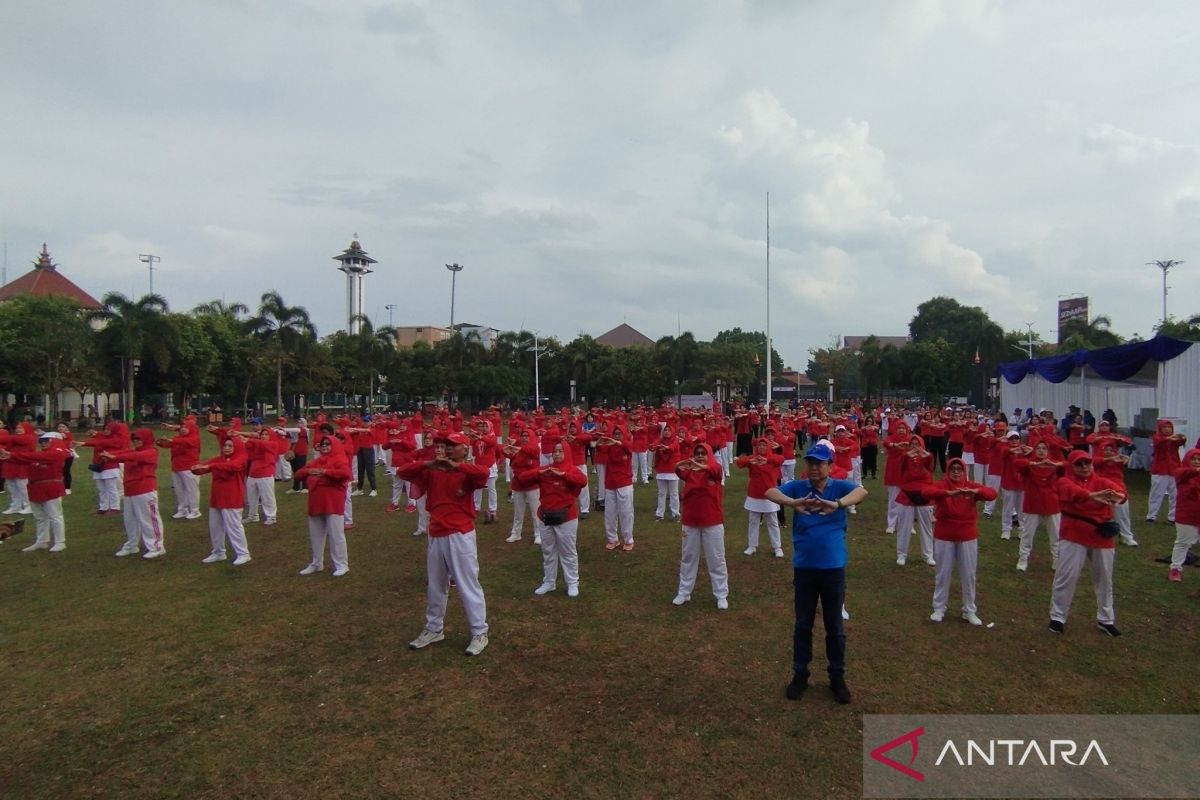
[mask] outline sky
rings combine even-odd
[[[1200,312],[1200,9],[1194,2],[911,0],[824,2],[797,0],[513,0],[509,2],[312,0],[0,1],[0,176],[0,239],[6,246],[10,281],[27,270],[45,241],[63,273],[92,294],[144,295],[150,277],[138,254],[158,255],[153,287],[178,311],[215,298],[255,305],[267,290],[308,309],[321,335],[346,327],[345,280],[332,259],[356,236],[378,264],[366,281],[366,311],[376,325],[446,325],[450,315],[450,262],[459,263],[455,320],[570,339],[627,323],[654,339],[688,330],[704,341],[726,328],[765,329],[769,302],[773,343],[787,364],[804,370],[809,352],[846,335],[902,335],[920,303],[939,294],[981,307],[1001,326],[1055,339],[1057,299],[1084,294],[1119,334],[1149,336],[1162,314],[1162,272],[1147,261],[1185,259],[1169,276],[1168,313],[1184,317]]]

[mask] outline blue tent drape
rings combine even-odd
[[[1012,385],[1018,383],[1030,374],[1038,374],[1050,383],[1061,383],[1071,376],[1077,367],[1087,366],[1104,379],[1114,381],[1125,381],[1139,372],[1148,361],[1162,362],[1171,360],[1186,351],[1194,343],[1165,336],[1156,336],[1148,340],[1093,350],[1079,350],[1072,353],[1025,361],[1004,363],[998,367],[999,374]]]

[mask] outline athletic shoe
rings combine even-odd
[[[417,511],[417,506],[415,502],[410,501],[404,509],[406,513],[413,513]]]
[[[749,547],[744,550],[744,555],[750,556],[755,555],[756,549],[752,547]]]
[[[311,575],[318,572],[322,571],[324,567],[317,566],[313,564],[310,564],[298,572],[300,575],[305,576]]]
[[[152,550],[146,552],[143,556],[144,559],[155,559],[166,554],[165,548],[159,546],[159,548]]]
[[[584,520],[588,519],[589,515],[590,512],[586,511],[582,511],[584,512],[580,512],[579,519]]]
[[[13,513],[20,515],[32,515],[32,508],[27,505]]]
[[[360,488],[355,490],[351,492],[351,497],[358,496],[363,496],[363,492]]]
[[[906,555],[898,555],[896,561],[896,566],[906,566]]]
[[[248,555],[238,556],[233,562],[233,566],[241,566],[252,561],[251,556],[247,554]]]
[[[337,578],[344,576],[349,572],[349,568],[339,568],[334,570],[331,574],[332,577]]]
[[[611,551],[616,549],[620,546],[618,542],[612,541],[610,542],[606,542],[605,548]]]
[[[420,530],[418,529],[412,533],[412,537],[417,537],[421,536],[425,534],[425,531]]]
[[[830,677],[830,688],[836,702],[843,705],[851,703],[851,694],[845,682],[844,677],[839,675]]]
[[[1097,624],[1098,629],[1110,636],[1115,638],[1121,636],[1121,632],[1114,624],[1099,622]]]
[[[1001,536],[999,537],[1003,540],[1010,540],[1011,538],[1011,533],[1006,531],[1007,532],[1002,532]]]
[[[294,494],[298,493],[299,490],[294,489],[290,489],[285,492],[285,494]]]
[[[1173,518],[1168,518],[1167,521],[1168,524],[1173,525],[1175,524],[1175,519]]]
[[[844,604],[841,612],[843,620],[847,621],[851,619],[851,617]]]
[[[930,614],[930,619],[932,622],[939,623],[943,621],[945,612],[941,610],[935,610]]]
[[[268,518],[264,519],[262,524],[265,526],[272,526],[277,524],[276,518]]]
[[[136,547],[123,547],[115,553],[115,557],[125,557],[131,555],[137,554],[140,550]]]
[[[248,517],[242,519],[243,523],[250,522],[256,523],[260,521],[260,517],[256,516]]]
[[[186,515],[186,519],[193,520],[201,518],[202,514],[198,511],[194,511]]]
[[[543,583],[533,591],[536,596],[543,596],[554,591],[556,587],[554,584]]]
[[[372,489],[367,496],[372,497],[377,497],[378,493],[377,490]]]
[[[518,533],[515,533],[506,538],[505,541],[507,543],[514,543],[521,540],[522,535]]]
[[[678,594],[672,601],[673,604],[677,606],[681,606],[691,600],[689,595]]]
[[[54,545],[49,548],[49,552],[55,553],[65,551],[66,547],[65,543],[60,542],[60,543]]]
[[[533,541],[533,544],[537,545],[541,545],[542,538],[540,534],[535,534]]]
[[[1052,632],[1059,634],[1064,633],[1065,625],[1062,621],[1052,620],[1049,622],[1048,629]]]
[[[579,589],[577,584],[569,584],[567,588],[567,597],[574,598],[579,596]]]
[[[1022,558],[1017,561],[1016,569],[1023,572],[1027,571],[1028,566],[1028,562],[1026,558]]]
[[[181,519],[185,517],[185,513],[181,510],[174,513],[171,518],[174,519]]]
[[[931,557],[925,557],[924,560],[925,563],[930,566],[936,566],[936,561]]]
[[[790,700],[798,700],[803,694],[807,688],[808,684],[808,675],[797,672],[785,689],[785,696]]]
[[[43,542],[35,542],[35,543],[22,549],[22,552],[32,552],[45,549],[49,549],[50,546],[49,543]]]
[[[891,527],[890,527],[885,530],[886,535],[887,534],[895,535],[895,529]]]
[[[1155,519],[1153,518],[1147,517],[1144,521],[1148,524],[1155,524]]]
[[[1132,547],[1139,547],[1139,543],[1134,539],[1122,539],[1121,541],[1124,545]]]
[[[226,554],[222,554],[212,553],[204,558],[201,563],[208,564],[222,562],[226,560]]]
[[[1169,572],[1168,579],[1171,582],[1178,583],[1182,582],[1182,568],[1171,568]]]
[[[664,521],[664,517],[660,516],[655,516],[654,521],[658,523],[660,523]]]
[[[716,606],[718,610],[729,610],[729,605],[727,598],[717,598],[716,602]]]
[[[632,551],[634,548],[634,541],[627,541],[622,546],[622,550],[626,552]]]
[[[962,617],[963,620],[974,626],[982,626],[983,623],[976,613],[970,612],[963,612]]]
[[[306,488],[304,488],[300,490],[301,495],[302,494],[308,494],[309,492],[310,491]]]
[[[473,635],[465,651],[465,655],[470,657],[477,656],[488,646],[488,638],[486,634]]]
[[[398,504],[394,503],[390,503],[386,508],[385,511],[389,513],[399,511],[400,508]]]
[[[774,548],[774,556],[777,558],[784,558],[784,552],[782,548]]]
[[[431,644],[445,640],[444,633],[440,631],[435,633],[427,628],[422,630],[418,637],[409,643],[409,648],[413,650],[423,649]]]

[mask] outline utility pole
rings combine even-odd
[[[155,255],[149,254],[139,254],[140,262],[148,264],[149,276],[149,294],[154,295],[154,289],[153,280],[154,264],[157,262],[161,262],[161,258]]]
[[[394,328],[394,322],[393,313],[396,307],[396,304],[389,304],[385,306],[385,307],[389,314],[389,327]]]
[[[1168,292],[1167,277],[1169,270],[1186,262],[1182,260],[1159,260],[1157,261],[1146,262],[1147,265],[1152,265],[1161,269],[1163,276],[1162,301],[1162,321],[1164,325],[1167,321],[1167,296]]]
[[[452,288],[451,297],[450,320],[450,330],[454,331],[456,279],[457,274],[465,268],[457,263],[444,265],[452,274]]]

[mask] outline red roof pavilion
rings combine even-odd
[[[21,296],[64,297],[74,300],[87,309],[98,309],[102,307],[97,300],[59,272],[52,261],[45,242],[43,249],[34,265],[34,269],[0,288],[0,302]]]

